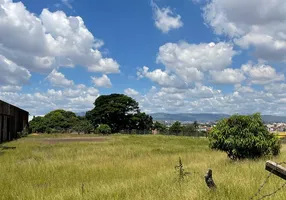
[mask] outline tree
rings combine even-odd
[[[153,130],[155,130],[159,131],[159,133],[165,134],[167,131],[167,126],[157,121],[153,124]]]
[[[269,133],[263,122],[259,113],[247,116],[239,115],[234,115],[227,119],[220,120],[214,128],[209,132],[210,147],[214,149],[220,150],[226,152],[229,158],[233,159],[256,158],[266,155],[278,155],[280,151],[280,143],[278,138],[273,134]]]
[[[96,133],[105,134],[110,134],[112,130],[111,129],[107,124],[100,124],[96,129]]]
[[[187,125],[182,127],[182,132],[184,136],[196,136],[198,135],[198,131],[195,124],[189,124]]]
[[[145,113],[136,113],[130,118],[129,129],[132,130],[132,129],[148,131],[152,129],[153,121],[152,117],[148,115]]]
[[[91,121],[94,126],[98,126],[100,124],[105,124],[109,125],[113,132],[117,132],[123,130],[130,129],[130,124],[132,121],[132,117],[142,117],[144,116],[139,116],[140,112],[138,104],[134,99],[123,94],[112,94],[110,95],[103,95],[97,98],[94,103],[95,106],[93,110],[89,111],[86,115],[87,119]],[[145,126],[142,122],[140,125]]]
[[[181,133],[182,129],[181,123],[178,121],[176,121],[176,122],[172,124],[172,125],[169,129],[169,133],[172,134],[179,135]]]
[[[78,119],[75,114],[75,113],[69,111],[61,110],[55,110],[44,116],[46,122],[47,128],[61,132],[65,132],[72,128],[78,121]]]
[[[44,117],[35,117],[29,122],[29,126],[30,128],[32,133],[43,133],[45,132],[47,128]]]
[[[73,112],[62,110],[56,110],[49,113],[43,117],[34,117],[29,123],[30,129],[31,127],[32,132],[45,133],[56,133],[60,132],[64,133],[65,132],[69,132],[79,120]]]
[[[82,133],[89,134],[93,132],[94,132],[94,127],[88,120],[84,119],[79,118],[81,119],[73,126],[73,130],[79,133]]]

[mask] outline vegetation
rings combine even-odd
[[[166,134],[168,130],[167,126],[157,121],[153,124],[153,130],[157,130],[158,132],[162,134]]]
[[[75,116],[75,113],[69,111],[61,110],[56,110],[49,113],[43,117],[35,117],[30,121],[29,126],[32,132],[35,133],[63,133],[72,132],[74,131],[80,133],[90,133],[94,132],[94,128],[90,122],[84,118]]]
[[[178,121],[176,121],[176,122],[172,124],[172,125],[169,129],[169,134],[179,135],[182,131],[182,126],[180,122]]]
[[[217,126],[213,128],[210,132],[209,136],[210,142],[210,148],[217,149],[226,152],[229,158],[233,159],[256,158],[266,155],[278,155],[280,150],[280,146],[279,139],[273,134],[269,133],[262,120],[260,114],[257,113],[249,116],[238,115],[234,115],[227,119],[224,119],[218,122]]]
[[[85,119],[86,118],[81,118],[79,117],[76,123],[72,127],[73,130],[79,133],[90,134],[90,133],[94,133],[94,126],[90,123],[91,122]]]
[[[255,160],[246,160],[239,162],[232,162],[227,159],[224,153],[208,149],[208,139],[200,138],[154,135],[135,136],[131,135],[114,135],[109,137],[103,142],[71,142],[49,143],[50,139],[61,139],[61,137],[94,138],[89,135],[80,136],[76,135],[49,134],[49,135],[42,134],[38,136],[29,136],[4,145],[17,148],[13,149],[0,150],[0,192],[2,200],[16,199],[31,200],[43,199],[48,200],[61,200],[65,199],[74,200],[82,199],[87,200],[91,199],[114,200],[132,199],[137,200],[172,200],[176,199],[185,200],[199,200],[203,199],[222,200],[234,199],[239,200],[249,199],[257,190],[269,173],[264,169],[266,158]],[[260,193],[267,194],[278,188],[285,181],[273,175]],[[210,191],[205,184],[203,177],[209,167],[213,170],[213,178],[218,188],[214,191]],[[185,172],[190,172],[179,185],[178,174],[173,166],[178,165],[179,157],[181,157]],[[285,192],[283,189],[269,199],[285,200]],[[282,147],[282,154],[273,160],[277,162],[286,160],[286,148]]]
[[[117,133],[122,130],[130,130],[134,129],[139,130],[151,130],[152,126],[152,117],[140,112],[139,106],[137,102],[133,99],[123,94],[112,94],[110,95],[103,95],[97,98],[94,103],[95,107],[91,111],[87,112],[86,116],[88,120],[90,120],[92,124],[96,127],[100,124],[105,124],[109,125],[113,133]]]
[[[100,124],[96,129],[96,133],[103,134],[110,134],[111,132],[111,127],[110,129],[109,125],[105,124]]]

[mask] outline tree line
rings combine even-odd
[[[43,117],[34,117],[30,123],[30,128],[33,133],[68,133],[72,132],[83,133],[100,133],[104,134],[117,133],[139,133],[150,134],[155,129],[157,133],[169,135],[174,135],[197,136],[201,134],[198,130],[198,123],[196,122],[192,124],[184,126],[179,122],[175,122],[169,129],[166,125],[157,121],[153,122],[152,116],[140,111],[138,103],[134,99],[123,94],[112,94],[110,95],[102,95],[95,100],[93,109],[87,112],[85,116],[81,117],[70,111],[60,110],[55,110],[47,114]]]
[[[151,132],[153,125],[153,121],[152,117],[143,112],[140,111],[138,101],[137,103],[134,99],[123,94],[113,94],[109,95],[103,95],[97,98],[94,103],[94,108],[86,113],[87,114],[83,117],[76,116],[76,114],[72,112],[63,110],[56,110],[49,113],[43,117],[35,117],[30,121],[29,126],[32,132],[39,133],[68,133],[72,132],[85,133],[102,133],[104,134],[117,133],[122,130],[145,130]]]

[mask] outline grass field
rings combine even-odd
[[[97,141],[84,141],[54,140],[68,136],[56,135],[42,135],[40,136],[30,136],[4,145],[8,147],[17,147],[13,149],[0,150],[0,199],[15,200],[20,199],[35,200],[48,199],[52,200],[93,199],[124,199],[139,200],[210,199],[214,200],[233,199],[249,199],[257,190],[268,174],[264,169],[266,158],[260,160],[233,162],[228,159],[224,153],[209,150],[207,139],[197,138],[147,135],[149,136],[132,136],[120,135],[106,137]],[[205,186],[204,175],[208,168],[213,169],[213,176],[218,188],[212,192]],[[271,192],[285,182],[273,175],[262,191],[263,194]],[[173,167],[178,164],[179,157],[181,157],[186,172],[191,172],[180,185],[178,181],[178,174]],[[280,156],[271,159],[278,162],[286,161],[286,149],[284,145]],[[285,189],[269,199],[285,199],[286,193]]]

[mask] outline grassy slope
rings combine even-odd
[[[151,200],[162,199],[170,200],[177,199],[248,199],[258,188],[268,174],[264,169],[266,158],[258,161],[230,162],[223,153],[209,150],[207,140],[195,138],[158,136],[111,136],[108,141],[100,143],[89,143],[85,142],[50,144],[41,142],[37,139],[30,137],[6,144],[6,146],[16,146],[15,150],[5,150],[0,157],[0,199],[25,199],[29,200],[52,199],[133,199]],[[177,180],[178,176],[174,168],[181,156],[186,171],[192,172],[179,187]],[[213,168],[214,179],[218,187],[217,191],[209,191],[204,182],[203,176],[208,168]],[[273,175],[263,191],[267,193],[278,187],[283,181]],[[283,147],[281,156],[273,159],[275,161],[286,161],[285,148]],[[285,199],[286,192],[280,192],[270,199]],[[84,194],[82,197],[82,186],[84,182]]]

